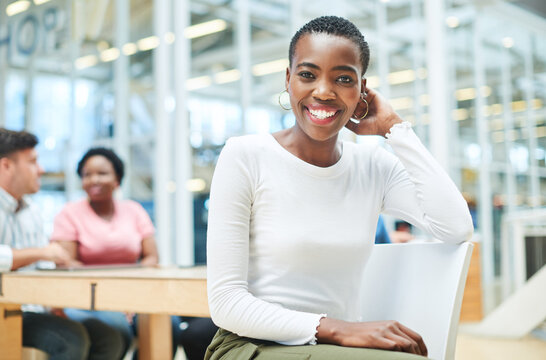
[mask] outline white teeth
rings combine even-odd
[[[309,109],[309,112],[314,116],[320,119],[324,119],[333,116],[336,112],[334,111],[330,111],[330,112],[322,110],[315,110]]]

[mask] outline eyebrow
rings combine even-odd
[[[356,76],[357,72],[357,71],[354,67],[345,65],[338,65],[340,66],[336,66],[331,70],[338,70],[349,71],[355,73]],[[296,66],[297,68],[304,67],[308,67],[320,70],[320,67],[317,65],[313,63],[306,62],[302,62]]]

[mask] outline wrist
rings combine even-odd
[[[388,119],[386,122],[387,125],[385,129],[384,130],[383,137],[387,137],[386,136],[390,131],[395,124],[398,124],[403,122],[402,118],[396,113],[394,112]]]
[[[317,331],[316,338],[318,343],[329,344],[339,344],[338,340],[341,322],[343,321],[325,317],[320,320],[319,326],[317,327]]]

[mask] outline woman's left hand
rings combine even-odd
[[[347,122],[346,127],[358,135],[376,135],[385,136],[393,125],[402,122],[402,120],[385,98],[379,93],[372,89],[366,88],[366,94],[365,98],[368,103],[368,112],[365,118],[359,121],[352,119]],[[360,117],[366,113],[366,103],[360,100],[354,113],[354,118]]]

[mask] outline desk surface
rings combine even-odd
[[[13,272],[0,274],[0,303],[27,304],[38,304],[55,307],[70,307],[97,310],[122,311],[153,314],[170,314],[192,316],[209,316],[206,291],[206,267],[193,267],[191,268],[140,268],[64,271],[41,271]]]
[[[23,271],[11,272],[2,274],[5,276],[17,278],[22,277],[45,278],[93,278],[138,279],[175,279],[196,280],[200,281],[206,279],[206,266],[198,266],[196,267],[181,268],[175,267],[162,267],[158,268],[148,267],[122,268],[110,268],[87,270],[83,269],[67,270],[45,270]]]

